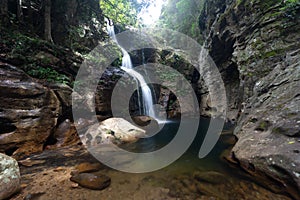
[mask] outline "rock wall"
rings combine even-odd
[[[299,154],[300,144],[300,134],[299,130],[300,122],[299,106],[300,66],[300,2],[273,0],[275,1],[253,0],[221,1],[207,0],[206,7],[200,17],[200,27],[207,36],[211,55],[221,71],[227,71],[222,78],[239,84],[234,87],[227,85],[227,92],[229,99],[229,112],[233,118],[238,118],[237,126],[235,133],[239,140],[232,150],[232,157],[240,166],[253,175],[258,175],[267,177],[273,181],[275,185],[270,185],[271,189],[278,192],[288,190],[289,194],[295,198],[299,199],[300,181],[300,158]]]
[[[4,152],[10,155],[13,155],[18,158],[19,157],[43,150],[44,144],[51,133],[52,129],[56,126],[58,117],[60,110],[60,103],[53,91],[45,87],[44,86],[28,76],[22,71],[8,64],[0,63],[0,100],[1,104],[0,111],[0,152]]]

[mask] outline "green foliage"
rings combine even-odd
[[[118,23],[124,25],[129,25],[136,26],[137,24],[137,11],[132,1],[124,0],[100,0],[100,7],[104,15],[111,19],[113,22]]]
[[[189,36],[197,40],[198,41],[200,41],[200,31],[198,27],[198,19],[201,11],[203,7],[204,0],[169,0],[167,4],[163,9],[162,14],[162,16],[160,20],[160,23],[163,27],[175,30],[188,35]]]
[[[12,45],[12,49],[11,53],[14,54],[23,54],[33,52],[35,48],[35,46],[43,44],[42,43],[42,41],[38,39],[29,37],[25,35],[21,34],[17,32],[13,32],[9,37],[7,41],[2,41],[5,43],[7,42],[9,44],[7,45]]]
[[[299,19],[300,1],[298,0],[286,0],[284,1],[284,5],[281,9],[281,11],[285,12],[286,16],[290,18],[293,18],[298,16]]]
[[[66,75],[60,74],[56,71],[50,68],[37,67],[34,69],[32,69],[27,72],[27,73],[33,77],[40,79],[43,79],[49,81],[47,82],[52,82],[68,84],[70,83],[70,81],[68,77]]]

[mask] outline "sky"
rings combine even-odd
[[[148,7],[144,7],[138,15],[138,17],[142,22],[143,24],[147,25],[151,25],[155,23],[159,18],[161,14],[161,10],[163,6],[167,1],[168,0],[138,0],[138,3],[148,3],[149,5]]]

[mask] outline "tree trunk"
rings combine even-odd
[[[44,14],[45,22],[45,30],[44,28],[45,39],[46,41],[53,42],[51,34],[51,0],[46,0],[44,1],[45,5],[45,10]]]
[[[18,0],[17,3],[17,17],[19,22],[23,22],[23,17],[22,4],[22,0]]]
[[[8,0],[1,0],[0,7],[0,24],[6,25],[8,22]]]

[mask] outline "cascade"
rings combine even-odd
[[[121,50],[123,55],[122,60],[122,64],[121,69],[128,73],[131,76],[137,80],[138,84],[141,88],[141,94],[142,95],[138,95],[142,97],[143,108],[144,107],[142,114],[144,114],[151,117],[156,118],[156,115],[154,110],[152,94],[150,89],[145,80],[143,76],[133,68],[132,62],[129,54],[118,42],[115,33],[114,29],[114,25],[111,24],[109,19],[105,19],[107,24],[107,30],[110,36],[113,40],[119,46]]]

